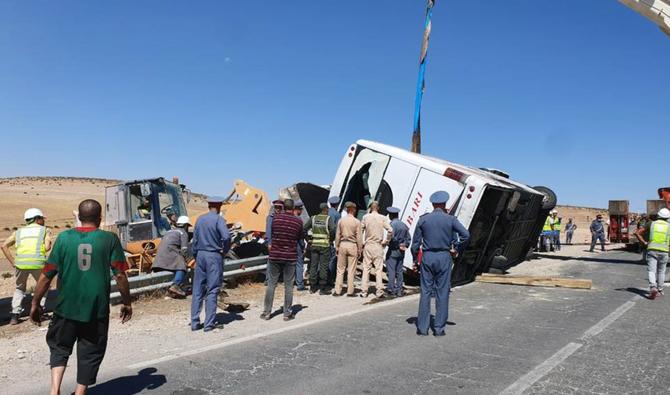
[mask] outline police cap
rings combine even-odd
[[[338,196],[333,196],[328,199],[328,203],[333,204],[331,205],[339,204],[340,202],[340,197]]]
[[[446,203],[449,199],[449,194],[445,191],[436,191],[431,195],[429,201],[433,204],[442,204]]]
[[[299,209],[297,208],[302,208],[304,207],[304,203],[300,200],[295,200],[294,203],[294,208]]]
[[[398,214],[400,211],[400,209],[396,207],[388,207],[387,210],[388,213],[393,214]]]

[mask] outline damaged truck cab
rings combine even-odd
[[[498,170],[472,168],[379,143],[364,140],[360,140],[349,147],[339,167],[330,191],[330,196],[341,196],[341,208],[347,200],[356,203],[359,209],[358,218],[362,217],[370,200],[379,200],[381,213],[385,215],[387,207],[394,206],[401,209],[399,218],[408,225],[412,235],[419,217],[433,209],[428,197],[435,191],[443,189],[451,195],[446,207],[470,230],[471,240],[456,261],[451,280],[456,285],[472,281],[477,274],[492,269],[505,270],[525,260],[530,251],[534,248],[546,217],[556,203],[556,196],[550,189],[542,187],[533,188],[510,180],[507,174]],[[404,264],[407,269],[412,267],[412,257],[407,253]]]
[[[170,215],[176,216],[187,215],[186,203],[190,198],[190,191],[176,182],[171,182],[161,178],[129,181],[105,188],[105,223],[107,227],[115,228],[124,248],[128,251],[141,250],[145,248],[144,243],[153,240],[156,246],[158,241],[170,228]]]

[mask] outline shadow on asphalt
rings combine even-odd
[[[534,255],[540,258],[545,258],[558,260],[569,261],[573,260],[580,261],[591,262],[604,263],[623,264],[638,265],[647,264],[639,260],[614,259],[608,258],[582,257],[578,257],[560,256],[549,254],[536,254]]]
[[[648,294],[647,290],[640,289],[638,288],[629,287],[627,288],[618,288],[614,290],[619,291],[624,291],[636,294],[646,299],[651,300]]]
[[[167,382],[165,375],[159,374],[154,374],[158,369],[151,367],[140,370],[137,375],[120,377],[111,380],[104,383],[98,384],[92,387],[88,390],[87,394],[136,394],[146,390],[153,390],[158,388]]]
[[[417,317],[413,316],[406,319],[406,322],[411,325],[416,325],[417,321]],[[434,315],[431,315],[430,320],[430,327],[433,328],[434,326]],[[456,323],[451,321],[447,321],[446,325],[449,326],[454,326],[457,324]]]
[[[215,317],[215,322],[226,325],[231,323],[235,321],[240,321],[246,319],[241,315],[237,313],[229,312],[223,313],[222,311],[221,313],[217,313]]]

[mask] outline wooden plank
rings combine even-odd
[[[592,285],[592,280],[584,279],[563,278],[534,276],[516,276],[489,274],[483,274],[476,277],[475,281],[486,283],[507,284],[512,285],[535,286],[569,288],[582,289],[591,289]]]

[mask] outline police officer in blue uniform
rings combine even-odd
[[[297,253],[296,271],[295,280],[296,286],[297,291],[305,291],[306,289],[304,282],[304,261],[305,243],[304,239],[298,240]],[[301,215],[304,208],[304,203],[300,200],[296,200],[294,203],[294,214],[302,219]]]
[[[392,296],[402,296],[403,288],[403,281],[404,267],[403,263],[405,256],[405,251],[410,247],[411,239],[408,226],[398,218],[400,209],[393,207],[388,207],[387,210],[389,216],[391,228],[393,229],[392,238],[389,242],[386,258],[386,265],[388,276],[387,293]]]
[[[328,199],[330,206],[328,211],[328,215],[334,220],[335,229],[337,229],[337,225],[341,217],[341,213],[337,209],[340,202],[340,196],[333,196]],[[328,281],[329,285],[333,286],[335,281],[336,274],[337,268],[337,255],[333,246],[331,246],[331,254],[329,263],[328,268]]]
[[[224,326],[215,322],[217,300],[223,277],[224,256],[229,251],[231,238],[225,220],[219,213],[224,199],[219,197],[209,197],[208,202],[209,212],[199,217],[195,225],[192,243],[193,253],[196,259],[196,265],[193,284],[191,314],[191,330],[203,329],[207,332]],[[200,314],[203,301],[205,302],[205,317],[204,326],[200,321]]]
[[[435,336],[444,336],[448,315],[448,308],[452,262],[452,246],[466,243],[470,236],[468,230],[460,223],[456,217],[447,213],[446,204],[449,199],[449,194],[444,191],[438,191],[429,196],[435,210],[420,217],[414,232],[411,249],[415,264],[418,263],[419,248],[422,248],[422,259],[420,263],[421,291],[417,324],[417,335],[427,335],[430,326],[431,294],[436,297],[436,311],[433,330]]]

